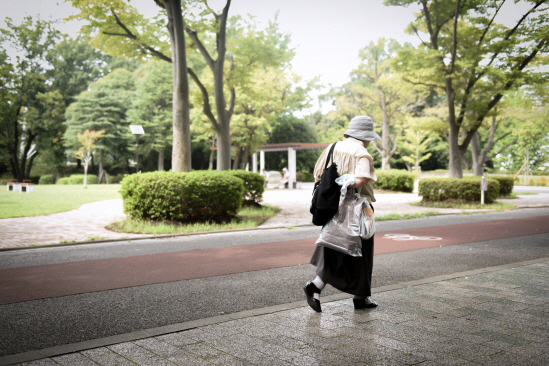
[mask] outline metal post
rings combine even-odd
[[[136,173],[138,173],[139,169],[138,170],[139,163],[138,146],[138,140],[139,136],[138,134],[134,135],[136,136]]]
[[[484,205],[485,199],[485,193],[484,193],[487,189],[487,178],[483,176],[481,179],[481,205]]]

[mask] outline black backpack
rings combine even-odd
[[[333,151],[336,144],[335,142],[331,147],[326,159],[325,168],[323,173],[319,182],[315,183],[310,209],[310,212],[313,216],[312,223],[317,226],[323,226],[334,216],[338,209],[341,187],[334,181],[338,177],[337,170],[337,166],[333,160]],[[328,164],[331,159],[332,161],[331,165],[328,169]]]

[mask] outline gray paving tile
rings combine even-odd
[[[461,312],[468,315],[476,315],[489,318],[496,318],[501,316],[501,314],[496,313],[488,311],[481,310],[473,308],[464,307],[462,308],[456,309],[456,311]]]
[[[52,358],[55,362],[63,366],[97,366],[97,363],[91,360],[83,355],[79,353],[74,353],[72,354],[64,355]]]
[[[549,319],[549,314],[548,312],[530,309],[519,310],[520,313],[532,315],[537,317]]]
[[[222,355],[215,357],[209,359],[208,361],[213,364],[223,366],[251,366],[255,365],[252,362],[240,359],[231,355],[227,354],[222,354]]]
[[[44,359],[27,362],[20,364],[22,366],[55,366],[59,365],[51,359],[47,358],[49,359]]]
[[[171,345],[168,343],[163,342],[155,338],[149,338],[147,339],[143,339],[135,341],[133,343],[163,358],[167,358],[175,356],[184,352],[181,349]]]
[[[223,352],[217,349],[205,344],[201,343],[197,343],[182,347],[182,350],[192,355],[202,358],[207,359],[221,355]]]
[[[500,291],[502,290],[490,288],[478,286],[468,285],[467,286],[463,286],[464,289],[468,289],[477,292],[495,293]]]
[[[476,335],[490,339],[514,345],[521,346],[531,343],[530,341],[503,334],[490,331],[483,331],[476,333]]]
[[[88,358],[99,364],[103,366],[121,366],[134,365],[134,363],[124,358],[105,347],[95,349],[83,351],[81,353]]]
[[[180,332],[176,333],[173,333],[155,337],[158,340],[179,348],[190,344],[197,343],[198,341],[194,339],[188,337],[183,334],[186,332]]]
[[[176,355],[169,358],[168,359],[171,363],[182,366],[212,366],[212,364],[201,358],[185,353],[181,353]]]
[[[130,342],[109,346],[107,348],[116,353],[127,359],[140,365],[152,366],[159,365],[157,366],[171,365],[172,363]]]

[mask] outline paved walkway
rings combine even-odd
[[[143,235],[117,233],[103,228],[108,224],[125,219],[121,198],[84,204],[77,209],[65,212],[42,216],[4,219],[0,219],[0,248],[20,247],[78,241],[86,241],[106,239],[129,238]]]
[[[338,294],[322,298],[323,313],[314,313],[303,301],[179,324],[0,358],[0,366],[34,359],[21,365],[339,365],[549,365],[549,257],[543,259],[483,269],[383,287],[374,290],[374,297],[381,306],[372,310],[354,310],[348,295]]]
[[[123,220],[125,216],[123,212],[122,199],[96,202],[83,205],[79,208],[71,211],[44,216],[6,219],[0,219],[0,248],[22,247],[38,245],[62,243],[77,241],[86,241],[152,236],[152,235],[118,233],[105,229],[105,226],[113,222]],[[264,192],[263,203],[281,207],[279,214],[264,223],[259,227],[270,227],[304,225],[311,223],[311,216],[309,212],[312,184],[305,184],[303,188],[291,190],[285,189],[278,190],[270,189]],[[377,201],[374,205],[376,211],[376,215],[381,216],[393,214],[407,214],[436,211],[441,214],[453,214],[465,212],[475,212],[480,210],[440,209],[413,206],[408,203],[421,200],[416,193],[384,193],[376,195]],[[532,207],[549,206],[549,188],[531,187],[517,187],[520,191],[537,189],[540,193],[536,195],[522,196],[518,199],[506,200],[500,200],[521,207]]]

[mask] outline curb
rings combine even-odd
[[[5,252],[23,250],[33,250],[45,248],[64,247],[91,244],[97,244],[113,242],[132,241],[137,240],[156,239],[181,237],[186,236],[192,236],[223,233],[241,232],[276,229],[286,229],[289,227],[295,228],[300,227],[312,227],[316,225],[311,224],[301,224],[281,226],[259,227],[240,229],[233,229],[197,232],[189,233],[167,234],[145,236],[141,236],[130,238],[118,238],[87,241],[81,241],[66,243],[62,243],[39,245],[34,246],[16,247],[0,248],[0,252]],[[509,210],[545,208],[549,208],[549,206],[525,206],[523,207],[514,207]],[[440,216],[459,215],[463,213],[441,213],[430,215],[427,217]],[[487,210],[480,212],[474,212],[470,214],[481,214],[495,212],[494,210]],[[412,220],[416,218],[411,218],[409,219],[401,219],[404,220]],[[381,220],[384,221],[391,221],[389,220]]]
[[[49,244],[32,246],[4,248],[0,248],[0,252],[23,250],[33,250],[45,248],[75,246],[89,244],[96,244],[114,242],[141,240],[152,239],[158,239],[174,237],[191,236],[222,233],[240,232],[264,230],[277,229],[285,229],[289,227],[295,228],[296,227],[313,227],[313,224],[295,224],[297,225],[285,226],[259,227],[239,229],[216,230],[212,231],[205,231],[188,233],[168,234],[141,236],[130,238],[118,238],[87,241],[81,241],[66,243]]]
[[[69,344],[0,357],[0,366],[9,365],[72,353],[152,337],[188,330],[195,328],[251,317],[263,315],[307,306],[306,301],[302,300],[294,302],[256,309],[247,310],[231,314],[222,315],[209,318],[201,319],[165,326],[141,330],[129,333]],[[373,288],[376,293],[392,291],[420,285],[480,274],[510,269],[517,267],[548,262],[549,257],[536,259],[461,272],[405,282]],[[350,294],[340,293],[324,297],[322,302],[330,302],[348,299]]]

